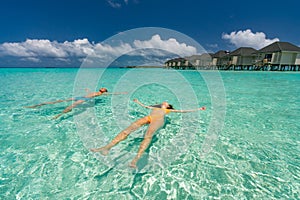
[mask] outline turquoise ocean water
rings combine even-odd
[[[178,71],[158,69],[19,69],[0,69],[0,109],[0,199],[190,199],[300,199],[300,124],[300,73],[282,72],[221,72],[215,76],[216,72]],[[142,127],[114,148],[106,157],[90,152],[89,148],[100,146],[107,143],[119,132],[133,121],[148,114],[149,110],[141,107],[132,102],[135,97],[147,105],[157,104],[166,100],[177,109],[190,109],[206,105],[207,110],[194,113],[178,114],[173,113],[168,115],[165,126],[156,133],[149,148],[139,162],[137,170],[129,169],[128,164],[135,154],[147,127]],[[101,96],[80,106],[57,120],[50,119],[62,111],[70,102],[48,105],[33,109],[23,107],[44,102],[68,98],[85,93],[85,86],[92,91],[100,87],[106,87],[113,92],[129,92],[125,95]],[[89,84],[90,76],[97,76],[101,75],[95,84]]]

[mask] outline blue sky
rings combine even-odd
[[[132,29],[146,27],[161,27],[179,32],[191,38],[200,44],[207,52],[215,52],[219,50],[233,50],[241,46],[250,46],[258,49],[275,41],[287,41],[299,46],[300,42],[299,34],[300,30],[299,10],[300,4],[298,0],[288,0],[280,2],[255,0],[251,1],[211,1],[189,0],[182,1],[144,0],[44,0],[40,1],[28,0],[3,0],[0,6],[0,67],[13,66],[74,66],[82,62],[82,58],[97,49],[104,53],[113,52],[115,48],[134,50],[134,45],[126,41],[120,46],[100,46],[101,42],[115,35]],[[155,48],[165,45],[164,50],[182,48],[180,52],[187,52],[183,56],[200,52],[192,49],[193,45],[186,42],[183,38],[169,37],[158,32],[157,34],[149,35],[145,34],[132,36],[141,44]],[[163,60],[168,56],[164,55]]]

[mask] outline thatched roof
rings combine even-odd
[[[229,52],[224,50],[221,50],[212,55],[212,58],[220,58],[225,56],[229,54]]]
[[[185,59],[191,61],[200,60],[201,59],[201,55],[193,55],[191,56],[185,57]]]
[[[213,54],[211,53],[204,53],[200,55],[194,55],[187,57],[185,57],[185,59],[191,62],[198,60],[209,59],[211,59]]]
[[[200,55],[200,59],[211,59],[213,54],[211,53],[204,53]]]
[[[257,50],[253,48],[249,47],[241,47],[233,51],[228,55],[233,56],[248,56],[252,55],[252,54],[257,52]]]

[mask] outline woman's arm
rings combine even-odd
[[[150,109],[154,108],[153,107],[142,104],[138,99],[133,99],[134,102],[146,108]]]
[[[199,108],[191,110],[179,110],[169,109],[170,112],[175,112],[182,113],[193,112],[201,110],[205,110],[206,108],[207,107],[202,107],[200,108]]]

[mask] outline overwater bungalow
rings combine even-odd
[[[177,58],[173,59],[166,61],[164,67],[166,68],[183,69],[196,69],[193,66],[187,59],[183,58]]]
[[[223,59],[221,58],[223,58],[229,54],[230,53],[229,51],[221,50],[212,55],[212,65],[215,66],[225,66],[227,65],[229,60]]]
[[[212,55],[214,54],[208,53],[204,53],[200,55],[194,55],[189,57],[185,57],[185,59],[189,61],[193,67],[193,68],[198,69],[211,69],[212,65]]]
[[[187,57],[181,58],[177,58],[169,60],[164,63],[164,67],[166,68],[183,69],[212,69],[213,65],[212,64],[212,54],[206,53],[204,53],[200,55],[194,55]]]
[[[196,69],[200,62],[200,55],[191,55],[193,56],[185,57],[185,58],[189,64],[190,65],[190,69]]]
[[[251,70],[253,67],[256,56],[255,54],[257,51],[256,49],[249,47],[241,47],[224,56],[220,59],[224,61],[223,62],[224,64],[227,60],[227,64],[225,65],[220,66],[218,69],[227,70]]]
[[[165,68],[186,69],[208,69],[231,70],[250,70],[273,71],[300,71],[300,47],[287,42],[275,42],[259,50],[249,47],[241,47],[231,52],[226,51],[222,50],[214,54],[208,53],[204,53],[200,55],[194,55],[189,57],[172,59],[165,62]]]
[[[255,63],[259,70],[281,71],[300,71],[300,47],[294,45],[288,42],[275,42],[259,50],[256,54],[256,58]]]

